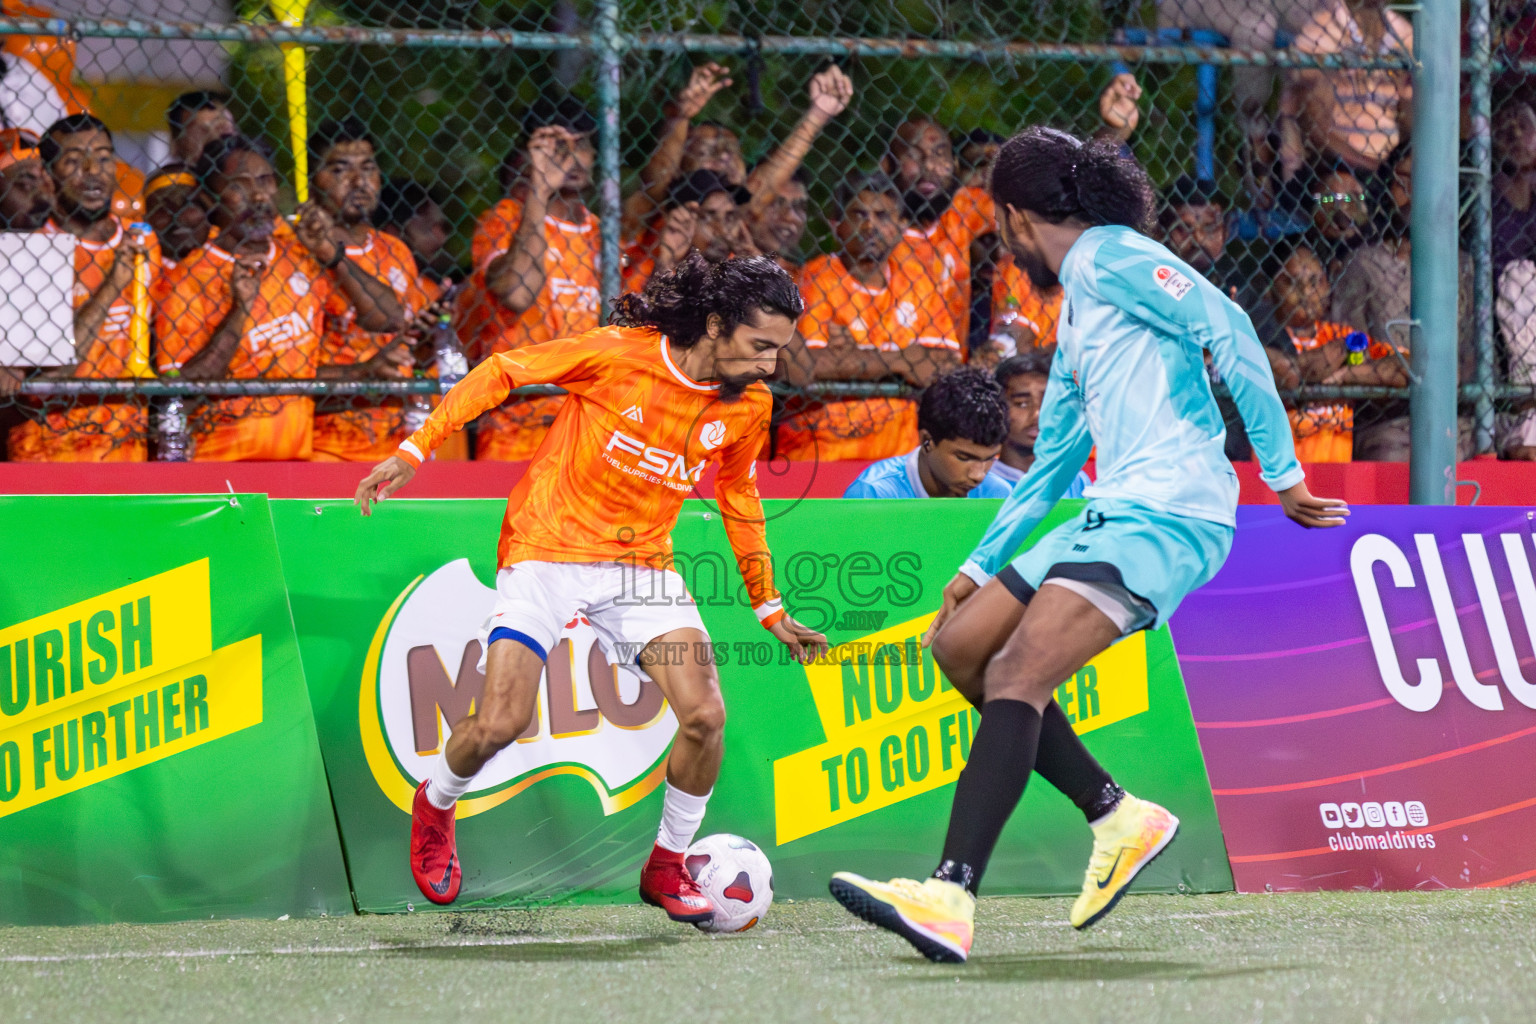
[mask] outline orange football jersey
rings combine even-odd
[[[389,457],[405,437],[402,402],[398,399],[373,400],[350,400],[350,407],[314,414],[313,457],[316,461],[354,461],[377,462]],[[366,273],[390,285],[408,320],[428,304],[427,294],[420,287],[416,265],[408,245],[395,236],[371,229],[364,246],[346,246],[347,257]],[[320,347],[320,365],[351,365],[371,359],[395,334],[368,332],[357,325],[354,308],[335,277],[336,271],[329,271],[331,289],[325,305],[325,328]],[[408,379],[412,371],[402,368],[400,375]]]
[[[315,375],[324,327],[325,305],[331,289],[327,274],[291,233],[275,235],[269,246],[266,270],[226,376],[235,379],[268,378],[312,379]],[[193,412],[194,459],[201,461],[268,460],[303,460],[312,457],[313,400],[301,397],[256,397],[219,400]],[[175,370],[208,345],[233,306],[230,279],[235,257],[212,244],[196,250],[163,278],[156,292],[155,321],[161,372]]]
[[[477,360],[493,353],[579,334],[598,328],[601,314],[600,235],[597,218],[588,212],[581,225],[546,215],[544,223],[545,249],[545,282],[536,302],[519,316],[505,307],[485,288],[485,271],[491,262],[510,249],[522,218],[523,203],[516,198],[504,199],[479,219],[471,245],[476,270],[471,286],[469,321],[463,334]],[[517,461],[529,459],[537,451],[561,406],[560,396],[518,400],[488,412],[477,429],[476,459]]]
[[[708,463],[719,462],[716,500],[758,619],[771,626],[782,613],[767,548],[762,509],[755,485],[756,458],[765,440],[772,404],[768,388],[752,383],[737,402],[720,402],[717,386],[693,381],[675,366],[668,340],[651,330],[608,326],[582,335],[491,355],[450,391],[424,427],[402,444],[399,455],[418,466],[447,436],[502,401],[513,387],[554,383],[570,392],[526,474],[511,492],[497,552],[500,567],[530,560],[590,563],[623,563],[668,569],[673,563],[671,534],[685,497],[692,494]]]
[[[891,259],[913,268],[921,268],[920,274],[938,288],[944,299],[952,324],[967,325],[969,321],[970,287],[970,263],[969,238],[954,238],[948,228],[959,226],[952,207],[946,214],[955,223],[947,225],[944,217],[927,228],[907,227]]]
[[[9,431],[8,451],[11,461],[143,461],[146,457],[146,418],[142,402],[104,401],[87,398],[46,400],[42,422],[29,420]],[[71,373],[76,378],[111,379],[129,376],[127,367],[132,348],[129,331],[133,312],[131,284],[123,288],[108,310],[104,323]],[[114,264],[116,247],[123,241],[125,228],[114,216],[114,234],[103,243],[76,239],[73,305],[78,310],[104,284]],[[147,237],[151,290],[162,272],[160,251],[152,232]],[[149,315],[148,301],[142,314]],[[57,231],[51,224],[46,230]]]
[[[942,290],[920,263],[898,259],[899,250],[887,264],[887,287],[873,290],[851,277],[836,254],[816,257],[806,264],[799,283],[806,308],[798,327],[808,349],[827,348],[836,327],[845,330],[859,348],[896,352],[911,347],[957,351],[961,348]],[[908,399],[876,398],[824,402],[785,420],[779,429],[779,453],[792,460],[878,459],[909,450],[916,444],[916,403]]]
[[[1017,266],[1011,255],[1005,254],[999,261],[995,269],[992,290],[992,328],[994,332],[1006,325],[1017,322],[1034,334],[1032,347],[1047,347],[1056,343],[1058,322],[1060,318],[1063,292],[1059,285],[1043,292],[1035,287],[1025,272]]]

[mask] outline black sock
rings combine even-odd
[[[958,780],[941,862],[934,876],[962,884],[974,895],[1004,825],[1021,799],[1036,759],[1042,719],[1033,706],[1023,701],[999,699],[987,701],[982,710],[982,720],[971,746],[970,757]]]
[[[1044,779],[1072,800],[1090,822],[1109,814],[1124,796],[1124,792],[1087,749],[1074,731],[1058,703],[1053,700],[1042,715],[1035,769]]]

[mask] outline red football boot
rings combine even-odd
[[[710,921],[714,915],[714,905],[700,890],[685,866],[683,853],[666,850],[658,845],[653,850],[642,871],[639,892],[642,902],[660,908],[673,920],[681,923],[698,924]]]
[[[455,815],[453,809],[443,810],[436,807],[427,799],[425,792],[428,783],[424,780],[416,789],[412,811],[411,848],[411,870],[417,885],[426,898],[435,904],[450,904],[457,898],[461,884],[461,871],[455,843]]]

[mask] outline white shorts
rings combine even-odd
[[[590,623],[609,662],[649,679],[637,661],[640,650],[652,639],[675,630],[689,628],[705,632],[702,620],[682,578],[675,571],[608,563],[563,563],[527,560],[497,571],[495,604],[479,633],[482,649],[478,670],[485,672],[488,649],[497,638],[517,640],[546,659],[565,629],[581,614]]]

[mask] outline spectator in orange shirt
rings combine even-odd
[[[179,94],[167,108],[167,121],[170,138],[170,151],[173,159],[190,168],[196,165],[206,144],[215,139],[235,135],[238,130],[229,107],[229,95],[204,89]]]
[[[159,243],[165,268],[171,268],[193,251],[206,243],[211,227],[196,176],[187,166],[173,162],[153,172],[146,181],[144,193],[147,220],[154,229]]]
[[[464,332],[473,362],[494,354],[597,329],[601,310],[599,224],[582,199],[592,181],[595,152],[590,138],[597,125],[587,109],[568,99],[557,103],[539,102],[523,120],[529,139],[524,153],[508,164],[520,171],[509,196],[481,217],[472,244],[476,270],[465,303]],[[481,418],[477,432],[476,458],[518,461],[530,458],[543,439],[562,403],[561,397],[514,398]]]
[[[277,232],[278,178],[265,154],[248,138],[230,136],[210,141],[197,165],[197,177],[209,197],[210,217],[219,234],[167,274],[156,291],[155,322],[161,372],[193,379],[315,378],[328,297],[338,286],[351,303],[358,328],[378,332],[398,330],[404,321],[401,307],[390,285],[371,276],[350,258],[332,217],[315,201],[301,205],[292,231]],[[196,415],[193,430],[193,459],[206,461],[310,459],[313,449],[313,401],[302,397],[254,397],[215,401]]]
[[[38,152],[38,138],[29,130],[12,128],[0,130],[0,231],[31,232],[41,230],[47,223],[52,212],[54,198],[51,180],[45,170]],[[0,398],[7,398],[17,393],[24,378],[22,369],[0,365]],[[12,415],[6,410],[6,423],[0,425],[0,429],[8,432]],[[7,354],[0,340],[0,357]]]
[[[808,175],[801,166],[778,190],[776,194],[762,202],[749,204],[747,211],[747,220],[752,241],[758,250],[773,257],[791,276],[797,276],[804,262],[800,247],[808,222]]]
[[[1255,328],[1268,352],[1278,387],[1284,390],[1304,384],[1406,386],[1408,376],[1393,347],[1370,338],[1350,326],[1328,320],[1332,289],[1320,259],[1306,245],[1298,245],[1278,265],[1265,301],[1256,303],[1253,317]],[[1311,403],[1289,411],[1298,459],[1304,462],[1347,462],[1353,459],[1354,405],[1349,401]]]
[[[373,227],[371,220],[378,204],[382,183],[373,140],[359,118],[349,117],[320,124],[308,140],[315,200],[336,224],[335,237],[344,245],[348,262],[391,289],[404,317],[413,319],[429,305],[426,295],[419,289],[416,263],[404,242]],[[356,380],[410,377],[413,365],[409,334],[394,330],[371,332],[354,323],[354,310],[339,282],[333,280],[326,306],[326,322],[317,377]],[[360,397],[322,399],[316,404],[312,457],[317,461],[381,461],[394,451],[405,436],[402,400]]]
[[[948,133],[930,117],[920,114],[899,125],[890,141],[882,166],[901,192],[904,210],[909,222],[904,230],[901,258],[925,266],[933,284],[943,293],[953,324],[968,324],[970,296],[970,244],[974,235],[953,203],[958,184],[955,155]]]
[[[78,378],[117,378],[126,376],[131,353],[130,324],[135,314],[130,287],[137,258],[148,261],[152,281],[158,270],[159,254],[153,239],[142,239],[127,230],[111,211],[116,188],[116,159],[112,135],[103,123],[89,114],[75,114],[55,122],[42,136],[37,151],[52,181],[56,208],[56,228],[76,237],[74,301],[74,328],[77,363],[61,373]],[[68,398],[43,402],[40,418],[14,426],[8,434],[8,454],[12,461],[143,461],[146,455],[144,410],[141,402]],[[136,315],[148,317],[147,300]]]
[[[799,283],[807,307],[798,327],[815,379],[853,381],[899,380],[920,388],[961,362],[960,344],[943,295],[923,266],[899,256],[903,219],[900,190],[884,173],[855,173],[836,189],[837,217],[832,223],[842,251],[809,261]],[[916,442],[916,405],[910,398],[832,400],[791,411],[780,432],[779,452],[791,459],[879,459],[910,450]]]

